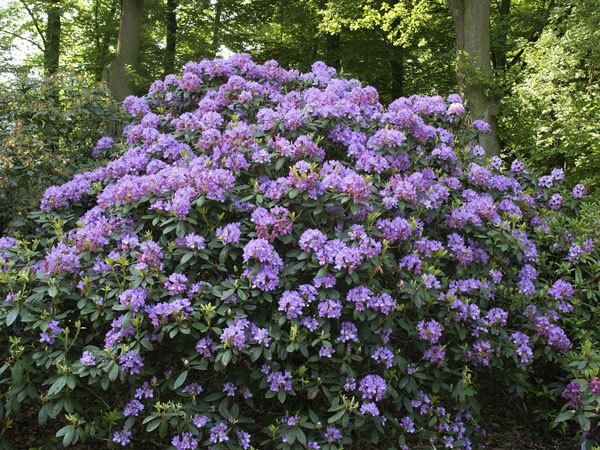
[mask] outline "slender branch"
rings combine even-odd
[[[39,25],[38,21],[36,17],[33,13],[32,11],[27,4],[25,0],[19,0],[23,5],[31,18],[32,18],[34,26],[36,29],[42,40],[44,47],[46,46],[46,40],[44,34],[41,29]]]
[[[18,34],[4,29],[0,29],[0,33],[3,33],[25,41],[30,43],[34,45],[42,51],[44,51],[44,48],[38,43],[31,39],[22,36]]]

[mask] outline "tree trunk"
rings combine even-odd
[[[216,0],[215,9],[215,14],[213,22],[212,33],[212,37],[211,48],[213,57],[217,57],[216,56],[219,50],[221,44],[220,40],[221,26],[221,19],[223,7],[223,0]]]
[[[405,49],[402,47],[398,47],[392,46],[390,53],[390,68],[392,81],[391,88],[391,92],[390,92],[392,100],[394,100],[403,96],[405,91],[404,87],[405,69],[404,63],[405,55]]]
[[[105,75],[109,89],[110,89],[114,98],[121,101],[126,97],[134,93],[131,73],[135,71],[138,65],[138,58],[143,11],[143,0],[122,0],[121,7],[121,14],[118,39],[117,53],[116,57],[106,70]]]
[[[165,75],[173,73],[175,69],[175,63],[177,39],[177,17],[176,12],[177,4],[177,0],[167,0],[166,21],[166,44],[164,66],[164,71]]]
[[[327,64],[339,71],[341,64],[340,52],[341,42],[341,37],[339,33],[333,34],[329,34],[329,32],[326,36],[325,61]]]
[[[47,23],[45,33],[44,64],[44,70],[46,75],[52,75],[57,72],[59,65],[60,50],[61,28],[61,19],[62,11],[60,5],[60,0],[48,0],[47,19]]]
[[[491,0],[446,0],[453,18],[456,37],[457,61],[457,78],[459,91],[464,97],[466,106],[472,120],[482,119],[489,123],[492,128],[490,132],[482,133],[480,141],[488,156],[500,155],[500,145],[497,135],[497,121],[496,117],[499,113],[498,101],[491,92],[493,88],[493,72],[491,63],[490,44],[490,18]]]

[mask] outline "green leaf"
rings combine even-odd
[[[182,386],[186,379],[188,375],[189,370],[186,370],[179,375],[175,381],[174,385],[174,389],[178,389],[181,385]]]
[[[119,374],[119,367],[115,362],[111,363],[113,364],[110,370],[109,369],[109,374],[108,376],[110,381],[115,381],[117,378]]]
[[[338,412],[328,419],[328,424],[329,422],[331,424],[336,422],[343,417],[346,412],[345,409],[343,409],[339,411]]]
[[[582,414],[577,415],[577,419],[583,431],[589,431],[591,424],[589,418]]]
[[[58,288],[54,285],[52,285],[48,290],[48,294],[51,298],[55,298],[58,294]]]
[[[6,319],[6,325],[9,326],[13,324],[18,316],[20,312],[20,309],[18,308],[14,308],[7,314]]]
[[[147,429],[146,427],[147,432],[151,432],[153,431],[160,426],[161,422],[161,420],[160,418],[156,418],[148,424]]]
[[[62,391],[65,386],[67,382],[68,378],[67,376],[61,376],[61,377],[54,381],[54,382],[51,386],[48,391],[48,395],[51,396],[57,394]]]
[[[555,420],[555,422],[560,422],[565,421],[570,419],[574,416],[575,412],[572,410],[567,410],[558,415],[558,416]]]

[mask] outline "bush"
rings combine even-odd
[[[122,114],[119,110],[119,105],[112,100],[104,88],[89,86],[80,79],[71,77],[58,77],[49,79],[18,79],[0,88],[0,203],[3,207],[0,213],[0,232],[10,229],[22,228],[27,222],[26,213],[36,207],[42,194],[47,187],[65,182],[77,172],[96,164],[92,156],[92,150],[96,141],[115,123],[121,120]]]
[[[155,82],[146,97],[125,99],[124,106],[135,122],[124,129],[125,152],[102,168],[77,175],[65,185],[48,189],[42,200],[41,237],[26,241],[3,237],[1,287],[5,300],[0,310],[3,402],[5,420],[34,407],[41,425],[54,418],[64,446],[86,439],[107,439],[114,444],[139,446],[151,439],[178,448],[295,449],[479,447],[484,437],[478,422],[480,387],[487,383],[523,396],[530,380],[549,367],[557,370],[573,344],[560,324],[581,307],[580,286],[573,280],[569,250],[575,237],[564,228],[564,216],[576,217],[584,186],[563,190],[561,169],[537,180],[516,160],[506,171],[497,157],[487,164],[474,140],[488,126],[480,121],[466,127],[460,97],[410,97],[383,108],[374,89],[337,77],[334,70],[318,62],[307,75],[282,69],[274,62],[256,66],[247,55],[186,65],[182,76]],[[578,257],[598,259],[597,246],[587,240]]]

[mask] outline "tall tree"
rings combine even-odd
[[[121,16],[119,30],[117,52],[116,57],[108,67],[105,74],[107,83],[115,99],[122,100],[126,97],[134,93],[132,76],[138,65],[138,61],[140,41],[141,29],[144,11],[144,0],[122,0],[121,9]]]
[[[497,133],[498,129],[497,118],[499,111],[498,100],[494,94],[493,85],[494,74],[492,69],[490,47],[490,26],[491,0],[446,0],[453,19],[455,31],[457,56],[456,71],[459,90],[465,99],[466,106],[473,120],[482,119],[489,123],[492,128],[491,132],[483,134],[481,142],[488,156],[500,154],[500,145]]]
[[[52,75],[57,72],[59,65],[60,52],[61,30],[61,20],[62,12],[60,0],[47,0],[47,18],[44,43],[44,70],[46,75]]]
[[[221,34],[222,18],[224,3],[223,5],[223,0],[216,0],[214,8],[214,17],[212,27],[212,40],[211,45],[212,55],[216,56],[220,48],[221,44]]]
[[[178,29],[177,18],[177,12],[178,0],[167,0],[167,7],[165,16],[166,24],[166,43],[164,63],[164,69],[165,75],[168,74],[173,73],[175,69],[175,65],[177,41],[177,33]]]

